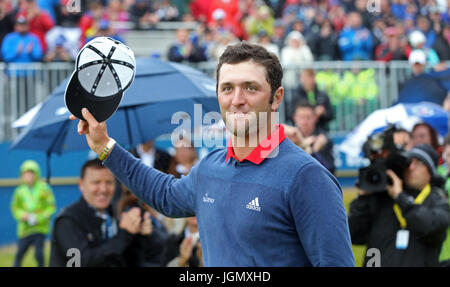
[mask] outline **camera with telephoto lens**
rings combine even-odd
[[[386,172],[389,169],[393,171],[399,178],[402,178],[403,171],[410,165],[411,160],[405,154],[403,147],[397,146],[394,141],[394,133],[399,129],[394,125],[390,125],[382,132],[376,133],[370,136],[364,144],[362,148],[363,153],[366,158],[370,159],[370,165],[359,169],[358,180],[357,187],[370,193],[387,191],[387,185],[391,185],[392,181]]]

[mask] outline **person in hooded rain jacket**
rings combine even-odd
[[[27,160],[20,166],[20,172],[21,184],[15,189],[11,205],[11,209],[13,216],[17,222],[18,249],[14,263],[14,267],[19,267],[26,252],[32,244],[35,248],[35,257],[39,267],[43,267],[44,263],[43,248],[46,235],[49,234],[52,215],[56,212],[56,206],[54,196],[51,187],[45,181],[41,180],[41,171],[38,163],[32,160]]]

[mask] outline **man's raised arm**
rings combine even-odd
[[[165,215],[172,217],[187,217],[195,215],[194,206],[194,189],[192,186],[192,175],[179,179],[174,178],[173,176],[162,173],[144,164],[122,148],[117,144],[111,144],[111,138],[108,136],[106,122],[98,122],[86,108],[82,108],[82,113],[86,121],[80,120],[78,124],[78,133],[81,135],[86,135],[86,139],[89,146],[100,158],[116,177],[138,197],[146,203]],[[78,119],[73,115],[69,117],[72,120]],[[194,168],[190,173],[195,173]]]

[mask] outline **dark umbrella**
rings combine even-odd
[[[420,75],[409,80],[405,83],[403,87],[400,91],[397,103],[415,103],[423,101],[433,102],[437,104],[442,105],[442,104],[450,90],[450,69],[445,70],[445,71],[428,73]]]

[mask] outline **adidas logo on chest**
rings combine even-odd
[[[246,208],[252,210],[260,212],[261,210],[259,203],[259,198],[257,197],[254,199],[246,205]]]

